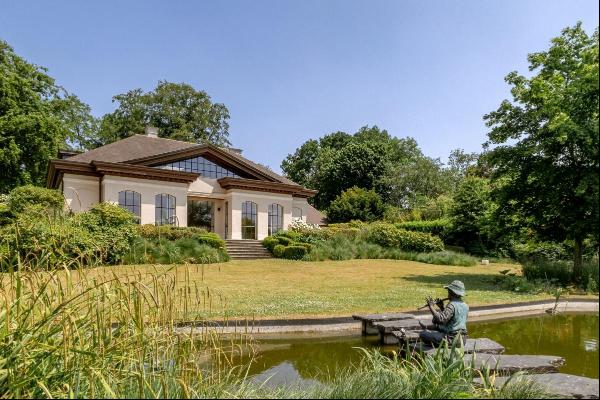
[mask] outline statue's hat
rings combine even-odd
[[[455,280],[449,285],[443,287],[447,289],[459,296],[465,296],[465,287],[462,281],[456,280]]]

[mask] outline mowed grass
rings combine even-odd
[[[219,264],[164,266],[159,265],[115,266],[87,269],[76,273],[80,279],[95,279],[100,281],[114,274],[131,276],[132,280],[143,280],[151,274],[176,274],[178,282],[182,282],[189,288],[189,292],[204,292],[208,293],[197,306],[177,311],[180,319],[211,318],[223,318],[274,319],[343,316],[365,312],[373,313],[408,310],[412,310],[424,304],[425,296],[446,297],[446,292],[443,286],[456,279],[464,281],[467,291],[466,301],[472,306],[488,304],[510,303],[551,298],[549,294],[530,294],[501,290],[494,282],[494,276],[499,276],[499,271],[507,269],[519,270],[519,265],[501,264],[492,264],[488,266],[463,267],[434,265],[402,260],[362,260],[306,262],[277,259],[234,261]]]

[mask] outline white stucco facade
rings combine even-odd
[[[283,212],[283,229],[287,229],[293,218],[294,208],[302,214],[302,219],[306,221],[307,210],[309,206],[306,198],[293,197],[293,195],[258,191],[234,189],[224,190],[215,179],[200,177],[191,183],[182,183],[106,175],[99,177],[64,174],[61,186],[68,207],[74,212],[88,211],[91,206],[101,201],[119,204],[119,193],[123,191],[131,191],[139,194],[141,199],[140,216],[140,224],[156,224],[156,196],[162,194],[175,196],[175,225],[188,227],[188,205],[190,201],[208,201],[213,203],[213,213],[212,230],[223,238],[234,239],[242,239],[242,203],[247,202],[256,203],[256,239],[261,240],[269,235],[269,206],[273,204],[281,205]]]

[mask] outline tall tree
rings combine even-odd
[[[323,209],[327,208],[332,200],[336,198],[341,192],[354,186],[370,189],[374,189],[385,198],[388,192],[381,182],[381,178],[391,165],[403,164],[422,155],[414,139],[410,138],[397,138],[392,136],[385,130],[380,129],[376,126],[369,127],[365,125],[352,135],[342,132],[335,132],[316,140],[310,140],[305,143],[283,161],[281,166],[286,176],[298,183],[320,191],[314,199],[316,206]]]
[[[141,89],[135,89],[113,97],[113,101],[118,103],[117,109],[113,112],[103,116],[100,125],[99,135],[101,142],[105,144],[143,132],[146,125],[151,125],[158,128],[158,133],[160,137],[199,143],[210,143],[218,145],[229,145],[228,121],[229,115],[228,109],[222,104],[212,102],[210,97],[205,91],[197,90],[187,83],[173,83],[165,81],[160,81],[155,89],[146,93]]]
[[[598,235],[599,217],[598,211],[599,197],[599,127],[598,123],[599,87],[598,28],[590,37],[580,24],[564,29],[559,37],[552,39],[550,48],[546,51],[530,54],[528,58],[531,78],[512,72],[505,79],[512,87],[513,101],[504,100],[499,108],[484,117],[491,129],[487,146],[499,145],[489,153],[494,179],[503,179],[497,190],[499,205],[522,216],[522,220],[542,238],[561,241],[569,239],[574,241],[574,279],[580,279],[582,270],[582,242],[587,235]]]
[[[78,98],[56,85],[55,80],[48,75],[46,69],[30,63],[16,54],[11,46],[0,40],[0,193],[7,192],[13,187],[29,183],[43,184],[49,159],[56,158],[59,148],[85,140],[91,132],[84,129],[84,125],[94,120],[89,113],[89,107],[81,102]]]

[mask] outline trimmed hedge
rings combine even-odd
[[[286,246],[279,244],[273,247],[273,255],[278,258],[283,258],[285,252]]]
[[[396,228],[412,231],[427,233],[438,236],[442,239],[446,239],[447,238],[452,227],[451,221],[448,219],[435,219],[437,220],[421,221],[411,221],[403,222],[395,224]]]
[[[404,251],[425,252],[435,252],[444,250],[444,245],[442,241],[439,237],[426,233],[411,231],[400,229],[393,225],[383,223],[371,224],[367,229],[367,240],[385,247],[393,247],[398,248]]]
[[[176,240],[184,238],[190,238],[196,235],[203,235],[209,233],[208,231],[202,228],[194,227],[179,227],[167,225],[163,225],[159,226],[151,224],[147,224],[139,226],[140,235],[145,238],[150,239],[159,239]]]
[[[302,259],[307,253],[308,251],[306,247],[305,246],[297,245],[292,245],[284,248],[283,255],[283,257],[287,259],[298,260]]]
[[[266,248],[271,252],[273,252],[275,246],[279,244],[279,240],[277,238],[270,236],[268,237],[267,237],[262,241],[262,245]]]

